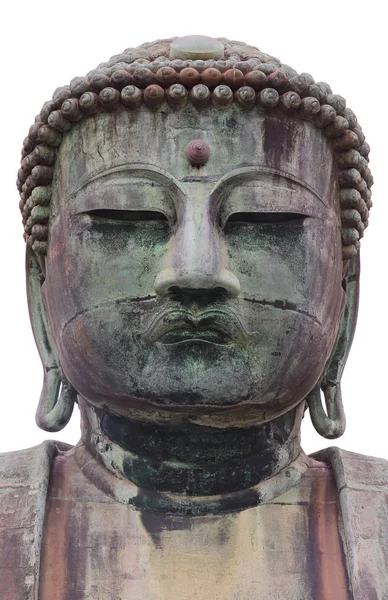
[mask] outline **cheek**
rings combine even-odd
[[[225,228],[225,236],[229,253],[231,270],[238,275],[243,292],[270,295],[271,300],[275,294],[278,298],[284,298],[291,294],[295,295],[303,282],[305,275],[308,247],[307,237],[303,222],[294,225],[275,223],[247,223],[233,225]]]
[[[342,251],[339,226],[336,219],[328,220],[309,219],[299,226],[249,226],[226,232],[231,268],[239,278],[241,285],[241,292],[246,301],[245,314],[248,328],[263,333],[256,348],[252,366],[258,377],[262,376],[264,361],[266,371],[272,375],[268,379],[273,396],[272,402],[284,403],[296,393],[301,398],[311,389],[321,375],[334,345],[343,307],[344,297],[342,286]]]
[[[244,315],[244,322],[252,335],[253,342],[249,347],[251,377],[254,384],[254,402],[261,404],[270,404],[272,408],[281,410],[303,399],[312,388],[321,375],[331,352],[335,340],[336,324],[329,328],[323,327],[316,316],[290,303],[274,306],[264,302],[260,303],[246,301],[245,306],[241,303],[240,315]]]
[[[142,314],[138,307],[126,306],[125,317],[115,301],[99,308],[92,308],[76,316],[65,324],[59,336],[57,348],[62,367],[68,378],[81,395],[88,398],[92,397],[96,398],[126,394],[131,386],[131,373],[133,369],[137,352],[136,332],[141,328]]]
[[[47,296],[50,300],[50,311],[51,321],[56,329],[61,328],[70,320],[83,311],[114,301],[121,301],[132,298],[146,298],[154,295],[154,280],[160,269],[167,252],[170,235],[168,223],[132,223],[104,225],[92,225],[90,218],[84,214],[72,219],[64,216],[54,224],[50,230],[50,241],[47,259]]]
[[[343,293],[341,285],[342,275],[342,259],[340,229],[336,220],[326,219],[307,219],[299,224],[248,224],[226,230],[225,236],[229,254],[230,268],[239,279],[241,286],[241,293],[246,298],[277,305],[288,304],[313,315],[326,327],[331,320],[337,321],[341,310]]]

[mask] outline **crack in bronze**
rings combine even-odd
[[[301,314],[310,318],[316,323],[322,326],[322,322],[309,312],[298,308],[296,304],[285,300],[277,300],[273,301],[265,300],[259,300],[252,298],[248,298],[244,297],[243,300],[249,302],[263,306],[271,306],[275,308],[279,308],[281,310],[286,310],[295,312]]]
[[[154,300],[158,297],[155,295],[148,295],[143,297],[142,296],[130,298],[124,298],[113,300],[108,300],[104,302],[99,303],[99,304],[88,307],[79,311],[70,318],[63,326],[61,335],[63,334],[69,324],[74,320],[80,316],[99,308],[104,307],[111,305],[118,305],[126,302],[130,303],[138,301],[143,301]]]

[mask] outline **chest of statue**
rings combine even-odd
[[[58,456],[53,465],[47,502],[40,571],[40,600],[88,599],[101,600],[135,599],[140,600],[255,600],[263,599],[312,600],[347,600],[351,598],[343,548],[342,524],[337,493],[331,470],[322,463],[315,462],[306,472],[298,486],[276,498],[271,503],[241,511],[201,516],[176,516],[145,510],[138,510],[116,501],[92,484],[80,470],[73,456]]]
[[[103,477],[91,482],[87,462],[80,466],[75,457],[76,452],[63,445],[47,442],[38,447],[1,456],[0,517],[0,596],[2,600],[179,600],[200,600],[210,598],[217,600],[284,600],[386,600],[388,596],[388,468],[387,461],[345,452],[335,448],[320,452],[318,461],[307,458],[309,465],[297,484],[267,503],[244,510],[197,516],[169,514],[135,508],[116,499],[120,489],[113,490]]]

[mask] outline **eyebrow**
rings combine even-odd
[[[86,188],[93,183],[110,175],[125,173],[126,172],[132,176],[141,176],[160,183],[168,187],[174,187],[181,194],[186,195],[185,191],[179,181],[168,172],[156,167],[142,163],[134,163],[130,164],[122,165],[106,170],[102,171],[94,175],[85,181],[77,188],[68,195],[68,199],[73,198],[78,193]]]
[[[211,196],[219,196],[222,192],[224,188],[242,179],[248,181],[244,176],[248,175],[252,176],[250,180],[254,180],[256,175],[276,175],[286,182],[291,182],[314,195],[319,201],[327,207],[329,206],[328,204],[313,187],[308,184],[294,175],[282,170],[266,167],[261,167],[252,165],[238,168],[226,174],[216,183],[211,192]]]

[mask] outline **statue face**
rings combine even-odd
[[[230,108],[226,111],[211,109],[199,113],[190,106],[176,112],[167,108],[153,113],[144,107],[134,112],[124,110],[84,120],[66,135],[59,152],[54,180],[49,242],[43,295],[53,342],[64,373],[83,398],[94,405],[109,407],[116,413],[162,419],[171,413],[217,425],[227,415],[236,415],[236,422],[262,422],[286,411],[304,398],[320,377],[333,347],[343,304],[340,226],[336,172],[329,143],[313,125],[286,117]],[[208,142],[211,156],[201,168],[191,166],[185,155],[185,147],[196,138]]]

